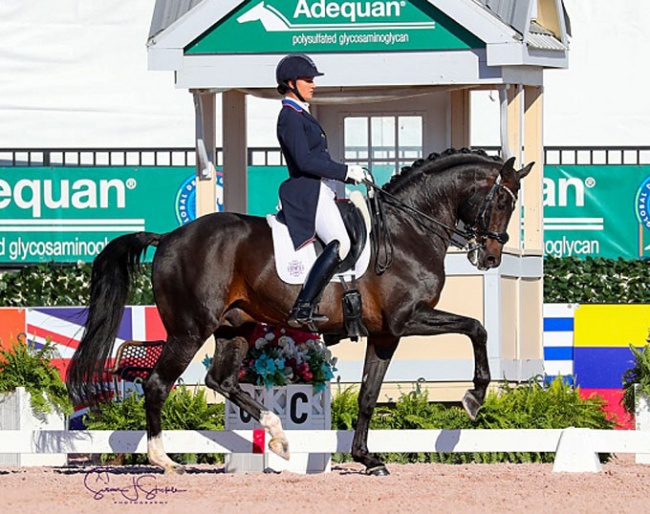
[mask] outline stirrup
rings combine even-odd
[[[300,328],[305,326],[312,332],[317,332],[318,330],[316,326],[317,323],[324,323],[330,320],[325,315],[314,312],[314,308],[310,304],[293,308],[289,316],[288,323],[292,328]]]

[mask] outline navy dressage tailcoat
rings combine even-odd
[[[279,191],[282,209],[279,215],[281,220],[286,222],[295,250],[312,241],[315,235],[315,218],[319,195],[321,178],[325,178],[345,181],[347,166],[332,160],[328,151],[326,136],[318,121],[297,103],[289,99],[285,99],[278,118],[277,129],[277,136],[286,161],[290,177],[281,184]]]

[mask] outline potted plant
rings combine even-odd
[[[0,348],[0,430],[35,430],[44,429],[61,430],[65,429],[65,416],[72,412],[72,408],[65,385],[62,381],[58,369],[50,362],[57,352],[49,340],[39,349],[21,334],[10,348]],[[4,464],[31,465],[64,465],[66,461],[66,454],[0,454],[0,461]]]
[[[623,384],[624,394],[621,402],[625,410],[635,417],[636,430],[650,430],[650,335],[644,348],[640,349],[630,345],[630,349],[634,358],[631,368],[627,369],[623,375]],[[636,454],[636,462],[646,464],[650,463],[650,454]]]
[[[271,411],[279,416],[285,429],[329,430],[331,426],[331,396],[329,384],[335,370],[336,360],[320,338],[315,334],[286,329],[279,329],[266,325],[260,325],[253,335],[249,351],[240,368],[239,377],[242,388]],[[329,454],[292,454],[289,463],[271,453],[257,454],[234,454],[226,456],[226,471],[262,471],[269,468],[276,471],[287,470],[299,473],[311,473],[329,471],[331,459]],[[259,424],[226,399],[225,426],[227,430],[239,430],[260,428]],[[203,363],[209,368],[210,360],[207,356]]]

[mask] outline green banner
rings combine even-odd
[[[196,218],[196,180],[194,167],[10,167],[0,169],[0,264],[92,261],[109,241],[123,234],[139,231],[168,232]],[[261,216],[276,212],[278,203],[277,193],[280,183],[288,177],[287,168],[280,166],[248,168],[248,194],[249,214]],[[217,210],[223,210],[223,173],[217,170],[216,184]]]
[[[91,261],[109,241],[123,234],[143,230],[161,233],[170,231],[195,219],[196,192],[194,167],[98,167],[94,168],[50,167],[0,168],[0,264]],[[545,253],[554,256],[600,257],[632,259],[650,257],[650,166],[545,166],[543,190]],[[284,166],[253,166],[248,169],[248,214],[263,216],[277,211],[279,184],[289,176]],[[389,166],[373,168],[378,185],[385,183],[394,171]],[[223,209],[223,175],[217,172],[217,210]],[[348,185],[348,190],[362,188]]]
[[[244,2],[185,49],[185,54],[251,54],[305,52],[369,52],[472,49],[485,47],[484,43],[425,0],[261,0],[250,0]]]
[[[637,166],[617,165],[597,166],[561,165],[544,167],[544,234],[546,254],[558,257],[574,256],[582,258],[587,256],[596,257],[633,259],[650,257],[650,166]]]
[[[64,262],[91,261],[109,241],[122,234],[138,231],[166,232],[178,226],[183,212],[181,204],[184,193],[183,188],[187,181],[189,168],[106,167],[90,168],[23,167],[17,168],[0,168],[0,263]]]

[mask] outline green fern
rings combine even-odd
[[[162,430],[206,430],[215,431],[224,429],[225,409],[224,404],[212,404],[208,403],[205,390],[200,389],[193,391],[185,386],[179,386],[172,390],[163,408],[162,415]],[[144,398],[135,394],[131,394],[122,399],[103,404],[101,409],[92,410],[84,418],[84,423],[89,430],[146,430],[146,420],[144,404]],[[223,456],[216,454],[171,454],[172,458],[181,464],[196,463],[206,463],[223,462]],[[128,455],[102,454],[101,459],[105,462],[113,462],[118,461],[123,464],[143,464],[148,461],[145,455],[132,454]]]
[[[0,348],[0,393],[10,393],[22,386],[30,395],[30,400],[33,413],[38,419],[44,419],[46,415],[55,412],[64,415],[72,414],[73,409],[69,400],[67,390],[56,367],[51,364],[51,359],[55,357],[57,351],[51,341],[47,340],[41,349],[37,349],[34,344],[21,337],[18,341],[12,342],[11,349]]]
[[[602,408],[605,400],[597,396],[586,399],[581,398],[578,390],[568,384],[558,376],[547,388],[536,382],[517,387],[506,384],[496,390],[490,391],[475,421],[471,421],[461,407],[429,402],[427,391],[422,391],[418,384],[413,391],[401,394],[393,406],[378,406],[370,423],[370,429],[507,429],[528,428],[553,429],[575,427],[602,429],[613,429],[615,422],[608,419]],[[399,454],[395,453],[381,454],[381,458],[388,462],[494,463],[499,462],[553,462],[554,453],[514,452],[495,453],[421,453]],[[332,429],[352,428],[356,422],[358,394],[348,388],[332,400]],[[349,454],[335,454],[333,462],[340,462],[351,458]],[[340,426],[342,418],[346,420],[345,427]]]
[[[647,350],[650,348],[650,336],[646,341],[646,346],[640,349],[630,345],[630,349],[634,359],[632,367],[625,371],[622,378],[624,393],[622,401],[622,405],[627,412],[633,414],[635,413],[635,390],[634,386],[638,384],[640,391],[645,395],[650,396],[650,351]]]

